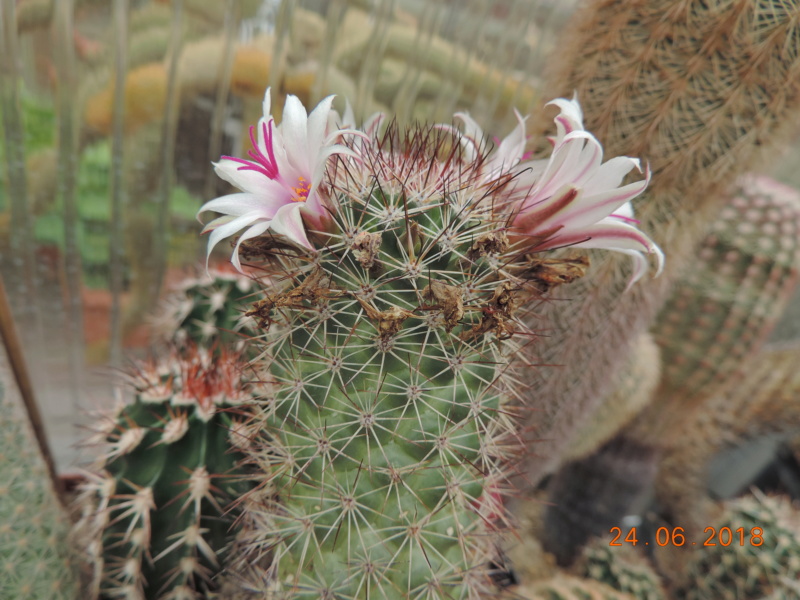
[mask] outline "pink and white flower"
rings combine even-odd
[[[494,180],[509,172],[525,158],[526,135],[525,120],[515,109],[518,124],[485,159],[482,169],[486,180]],[[470,161],[477,160],[483,154],[482,145],[485,140],[485,136],[480,126],[466,113],[459,112],[453,116],[463,122],[462,132],[458,135],[465,152],[465,160]]]
[[[556,118],[557,134],[551,156],[546,160],[519,163],[515,169],[517,181],[510,205],[509,232],[513,238],[526,240],[537,251],[569,246],[612,250],[630,255],[635,260],[631,284],[640,279],[648,269],[646,254],[656,255],[658,276],[663,268],[664,254],[649,237],[637,228],[630,201],[644,191],[650,180],[649,169],[645,169],[644,179],[621,186],[623,178],[634,169],[642,172],[639,160],[628,157],[615,157],[603,163],[603,149],[597,138],[583,129],[581,108],[575,98],[571,100],[558,99],[550,102],[562,110]]]
[[[336,142],[345,130],[331,130],[329,123],[333,96],[326,97],[309,115],[297,97],[289,95],[285,103],[282,123],[277,127],[271,114],[270,93],[268,88],[263,103],[263,117],[259,120],[257,128],[251,127],[250,136],[253,148],[248,152],[250,160],[224,156],[214,166],[218,175],[242,191],[212,200],[204,204],[198,213],[213,211],[223,214],[205,225],[203,233],[209,233],[208,255],[221,240],[247,228],[238,239],[231,261],[237,270],[242,271],[238,254],[241,243],[269,232],[284,237],[287,241],[310,250],[315,248],[306,235],[310,231],[329,231],[333,225],[331,213],[335,208],[331,200],[320,188],[328,159],[337,153],[357,157],[354,151]]]

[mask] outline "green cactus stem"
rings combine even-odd
[[[234,534],[230,528],[238,512],[227,506],[251,488],[240,447],[248,435],[237,414],[252,398],[250,388],[244,381],[237,355],[223,354],[214,357],[205,350],[193,349],[138,367],[132,377],[136,399],[102,421],[97,432],[107,450],[93,467],[79,501],[84,515],[77,529],[85,537],[94,572],[92,598],[193,599],[215,589],[214,576],[221,570]]]
[[[247,302],[255,296],[257,287],[251,279],[232,271],[212,270],[209,275],[188,278],[180,282],[166,297],[157,316],[152,323],[158,339],[181,346],[197,344],[209,348],[223,348],[234,347],[238,350],[244,348],[247,338],[256,333],[255,320],[245,315]]]

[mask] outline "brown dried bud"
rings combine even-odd
[[[524,277],[529,280],[542,292],[547,292],[557,286],[570,283],[585,275],[590,263],[587,255],[560,259],[534,259],[527,266]]]
[[[473,243],[467,254],[469,259],[474,260],[480,257],[492,254],[503,254],[508,248],[508,238],[505,232],[495,232],[485,233],[478,236]]]
[[[441,310],[446,331],[450,332],[459,322],[463,317],[465,313],[463,303],[463,290],[459,287],[450,285],[440,281],[431,279],[428,285],[422,291],[423,298],[431,302],[431,306],[425,307],[428,309],[437,309]]]
[[[353,239],[351,250],[354,256],[364,269],[370,270],[375,266],[377,257],[381,243],[381,233],[359,232]]]

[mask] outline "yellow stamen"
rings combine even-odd
[[[310,189],[310,183],[306,181],[303,177],[298,177],[298,186],[290,188],[295,192],[295,196],[290,199],[294,202],[304,202],[307,200]]]

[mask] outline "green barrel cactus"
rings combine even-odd
[[[55,491],[47,468],[31,429],[18,402],[8,393],[0,379],[0,598],[11,600],[74,600],[79,597],[78,561],[71,551],[69,518]]]
[[[271,552],[271,564],[247,586],[270,598],[477,598],[493,592],[492,564],[506,520],[502,501],[522,449],[516,423],[521,406],[518,373],[526,366],[522,349],[537,339],[522,323],[531,301],[548,289],[581,276],[588,264],[584,258],[545,258],[544,250],[571,245],[603,245],[632,254],[637,278],[648,268],[643,252],[660,253],[617,209],[644,189],[647,178],[618,189],[623,177],[639,164],[623,156],[602,165],[600,144],[582,129],[577,101],[559,100],[558,135],[550,161],[524,162],[524,120],[492,153],[476,123],[463,114],[464,134],[451,126],[379,129],[380,118],[369,120],[363,131],[335,129],[330,97],[308,116],[297,98],[288,97],[279,128],[273,123],[267,94],[263,118],[252,132],[251,160],[225,157],[216,165],[217,173],[244,191],[210,201],[200,210],[224,213],[206,225],[210,248],[242,228],[231,262],[240,269],[242,258],[258,262],[269,281],[248,313],[265,332],[255,368],[271,386],[271,399],[259,407],[264,430],[247,451],[276,493],[249,507],[240,567],[252,576],[251,562]]]
[[[248,300],[257,292],[252,279],[235,272],[214,269],[206,277],[189,277],[180,283],[167,295],[153,324],[158,337],[179,347],[195,344],[211,347],[218,346],[222,348],[230,346],[239,349],[243,348],[248,337],[256,332],[255,321],[245,313]]]
[[[132,376],[136,399],[102,421],[96,430],[105,450],[89,474],[78,503],[84,514],[76,530],[85,539],[94,572],[91,597],[159,599],[198,598],[215,587],[214,577],[221,569],[234,536],[231,526],[238,512],[227,506],[251,488],[241,448],[249,437],[243,418],[236,417],[253,398],[236,355],[223,353],[215,357],[203,350],[188,350],[164,360],[139,365]]]

